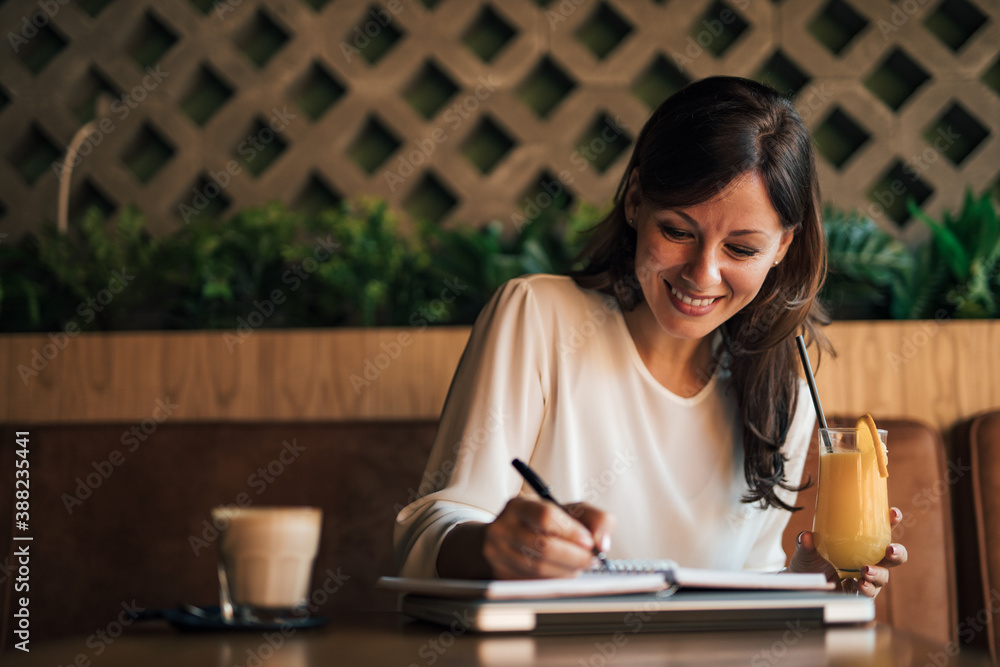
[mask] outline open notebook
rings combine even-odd
[[[835,587],[821,574],[760,573],[756,572],[712,570],[680,567],[670,560],[637,561],[631,560],[611,560],[611,572],[596,570],[584,573],[574,578],[526,580],[474,580],[382,577],[377,584],[381,588],[425,596],[458,599],[514,600],[615,595],[638,593],[657,593],[661,597],[671,594],[678,589],[773,590],[831,590]]]

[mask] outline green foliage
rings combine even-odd
[[[142,215],[130,208],[123,211],[115,223],[108,223],[97,208],[87,212],[74,236],[59,234],[51,224],[45,228],[40,238],[25,237],[17,245],[0,253],[0,278],[6,287],[0,306],[2,329],[8,331],[56,330],[74,324],[81,330],[139,328],[145,325],[156,325],[156,307],[150,302],[151,287],[155,282],[158,242],[145,232]]]
[[[71,296],[64,290],[60,292],[58,282],[40,259],[38,238],[31,236],[25,236],[15,244],[7,242],[0,244],[0,312],[0,330],[14,332],[39,331],[55,331],[63,326],[58,314],[71,311],[75,306]]]
[[[828,275],[824,290],[824,299],[832,308],[838,319],[877,319],[889,316],[891,307],[904,293],[913,269],[913,259],[906,247],[881,229],[874,221],[856,212],[847,213],[827,206],[824,212],[824,226],[828,250]]]
[[[1000,297],[1000,225],[994,203],[989,193],[977,198],[967,189],[962,209],[957,218],[947,211],[943,213],[941,221],[936,221],[920,210],[912,201],[908,202],[910,213],[929,227],[932,235],[931,249],[926,254],[923,268],[939,276],[937,280],[921,285],[932,297],[910,312],[921,318],[936,317],[936,309],[946,308],[952,316],[960,318],[986,318],[1000,316],[998,301]]]
[[[504,235],[501,222],[494,220],[481,229],[469,228],[445,229],[426,223],[421,224],[421,236],[426,237],[435,260],[432,271],[442,282],[449,279],[464,286],[455,304],[455,320],[462,322],[472,322],[482,307],[500,285],[512,278],[529,273],[564,273],[578,265],[573,262],[582,249],[586,236],[585,232],[597,224],[606,214],[606,209],[583,203],[569,211],[564,210],[561,200],[557,199],[533,218],[522,222],[513,235]]]
[[[300,234],[305,221],[303,216],[278,204],[271,204],[241,212],[228,220],[196,220],[172,237],[163,254],[166,265],[175,269],[167,280],[180,288],[166,315],[168,328],[236,328],[238,318],[244,318],[255,309],[266,312],[271,310],[264,301],[273,302],[276,289],[282,297],[288,286],[282,280],[287,268],[284,254]],[[267,318],[267,326],[305,325],[295,307],[278,304]],[[254,301],[263,304],[263,310],[254,305]]]
[[[942,295],[946,290],[946,269],[937,261],[933,246],[926,242],[913,251],[914,263],[913,270],[905,276],[904,286],[892,304],[891,315],[897,319],[927,319],[933,317],[934,311],[941,311]],[[947,310],[942,315],[948,314]]]
[[[112,223],[94,209],[71,234],[59,234],[49,225],[42,234],[0,244],[0,331],[56,331],[74,324],[83,330],[183,329],[281,327],[470,324],[501,283],[517,276],[534,272],[563,273],[574,268],[589,231],[604,217],[607,208],[583,204],[566,211],[559,200],[506,232],[498,220],[479,228],[446,229],[422,221],[405,231],[383,201],[358,200],[310,217],[276,203],[244,211],[227,220],[197,220],[160,240],[148,235],[140,212],[128,208]],[[1000,313],[1000,225],[993,200],[967,193],[960,213],[934,220],[911,205],[911,212],[932,230],[930,239],[911,250],[885,233],[870,218],[829,208],[824,213],[830,272],[823,294],[838,319],[876,318],[997,317]]]
[[[988,193],[978,199],[967,190],[961,212],[956,216],[945,210],[940,221],[934,220],[910,201],[908,205],[911,214],[929,227],[931,238],[911,249],[894,240],[872,221],[856,213],[848,214],[830,208],[825,213],[825,228],[829,251],[829,274],[823,297],[832,307],[836,319],[891,317],[895,319],[988,318],[1000,316],[1000,227],[994,202]]]
[[[324,241],[336,244],[336,249],[328,260],[318,263],[314,278],[322,292],[322,303],[318,305],[332,322],[352,326],[407,325],[416,312],[427,309],[434,287],[429,268],[432,260],[421,239],[397,233],[398,220],[383,201],[363,200],[355,203],[345,203],[340,209],[327,211],[308,223],[307,227],[315,238],[310,244],[298,246],[289,253],[289,257],[300,263],[305,273],[311,265],[310,261]],[[450,318],[450,310],[446,307],[437,316],[444,322]]]
[[[579,204],[567,220],[564,232],[564,238],[567,248],[568,256],[575,259],[582,251],[589,237],[590,233],[608,214],[611,208],[611,203],[605,206],[598,206],[584,202]],[[584,261],[579,261],[572,264],[571,268],[575,269],[582,268]]]
[[[419,242],[398,234],[396,218],[382,201],[362,200],[309,217],[276,203],[244,211],[229,220],[195,223],[178,235],[170,251],[187,259],[191,269],[183,276],[184,290],[171,310],[170,326],[188,328],[235,328],[252,317],[269,327],[406,325],[410,316],[428,303],[427,272],[431,260]]]

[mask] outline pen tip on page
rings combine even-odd
[[[606,555],[603,551],[600,551],[595,548],[594,553],[595,558],[600,562],[601,570],[605,572],[612,572],[610,564]]]

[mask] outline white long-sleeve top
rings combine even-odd
[[[697,396],[680,398],[659,384],[643,363],[614,297],[580,287],[569,277],[537,274],[511,280],[501,287],[479,315],[453,378],[422,483],[410,492],[412,502],[398,513],[394,534],[396,559],[402,576],[435,577],[439,546],[449,530],[462,521],[492,522],[512,496],[532,492],[510,463],[516,457],[526,461],[550,485],[553,495],[563,503],[585,501],[615,515],[617,523],[608,557],[637,559],[668,558],[683,566],[723,569],[779,570],[786,562],[780,541],[790,513],[772,508],[764,510],[739,501],[748,488],[743,471],[742,428],[723,362]],[[815,419],[804,382],[785,446],[787,480],[798,484]],[[778,490],[779,495],[792,505],[796,494]]]

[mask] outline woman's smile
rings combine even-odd
[[[671,297],[670,301],[677,310],[686,315],[693,316],[700,316],[705,315],[711,312],[723,297],[719,296],[696,296],[679,289],[665,279],[663,281]]]

